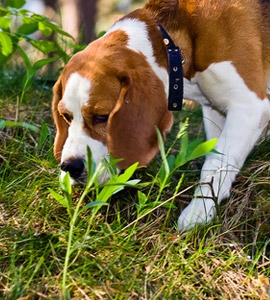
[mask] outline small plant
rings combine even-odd
[[[162,136],[158,129],[156,130],[158,138],[159,146],[162,158],[162,164],[159,177],[161,188],[162,190],[169,183],[175,171],[180,168],[188,162],[194,160],[198,158],[206,155],[207,153],[215,151],[214,148],[217,142],[217,138],[216,138],[203,142],[200,140],[195,140],[191,142],[188,141],[187,126],[188,128],[188,119],[183,123],[179,123],[179,131],[174,141],[166,153],[165,154],[165,150],[163,141]],[[171,151],[175,144],[180,140],[180,148],[178,154],[175,156],[170,154]]]
[[[187,130],[188,126],[188,119],[183,123],[179,123],[179,131],[166,153],[163,138],[157,127],[156,129],[162,161],[160,170],[152,181],[152,185],[147,195],[140,191],[138,191],[138,199],[139,203],[137,205],[137,217],[139,218],[143,217],[154,209],[161,206],[170,209],[175,208],[172,202],[179,191],[184,177],[184,173],[179,179],[172,198],[167,201],[160,201],[163,190],[171,185],[172,177],[176,174],[174,173],[186,164],[186,163],[203,156],[212,151],[213,153],[217,140],[216,138],[203,142],[200,140],[195,140],[189,143]],[[152,190],[155,185],[158,185],[159,189],[155,202],[148,202]],[[180,149],[176,156],[171,154],[171,150],[180,140]]]
[[[55,192],[51,189],[49,189],[52,196],[62,205],[67,209],[68,215],[70,220],[69,225],[69,230],[65,260],[63,272],[62,289],[65,300],[69,298],[67,287],[67,277],[71,253],[85,246],[84,245],[83,241],[74,241],[73,236],[74,230],[77,224],[78,219],[82,212],[86,210],[90,210],[90,213],[87,227],[84,234],[84,240],[87,240],[91,230],[92,223],[98,212],[102,206],[110,205],[108,203],[109,198],[120,191],[126,186],[136,186],[139,182],[139,180],[130,180],[137,167],[137,162],[131,166],[123,173],[119,175],[116,172],[107,183],[103,185],[99,185],[98,178],[105,172],[115,169],[115,166],[118,161],[113,159],[109,162],[105,161],[96,166],[92,159],[92,154],[89,147],[87,150],[87,159],[86,163],[88,176],[86,185],[80,198],[75,206],[72,200],[72,187],[69,173],[66,174],[60,183],[63,195]],[[95,200],[83,205],[83,203],[87,195],[91,192],[95,192]]]

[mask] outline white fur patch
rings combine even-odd
[[[65,143],[62,151],[61,162],[68,161],[71,157],[86,159],[87,145],[91,149],[93,158],[96,164],[99,164],[104,157],[108,157],[108,150],[106,146],[102,143],[92,138],[87,134],[83,128],[83,119],[81,111],[83,106],[88,104],[91,85],[90,81],[77,73],[73,73],[69,78],[67,82],[66,88],[62,100],[65,104],[67,109],[73,114],[73,119],[69,127],[68,133],[68,137]],[[102,181],[106,181],[105,177]]]
[[[67,82],[65,91],[62,99],[65,104],[67,109],[73,114],[73,117],[77,122],[82,120],[81,110],[82,106],[87,105],[87,104],[89,100],[89,93],[91,85],[90,81],[76,72],[71,74]]]
[[[270,107],[268,99],[261,100],[253,91],[249,90],[244,81],[230,62],[223,62],[210,65],[205,71],[196,73],[195,79],[201,92],[213,105],[226,113],[226,119],[218,112],[214,113],[207,109],[202,109],[208,119],[207,136],[217,135],[219,137],[216,149],[220,154],[212,153],[208,155],[202,169],[200,183],[190,204],[183,211],[178,220],[178,227],[182,230],[187,230],[198,224],[206,223],[211,221],[215,214],[215,202],[210,198],[217,197],[218,204],[225,198],[229,196],[232,183],[253,147],[267,125],[270,118]],[[218,128],[215,132],[214,125]]]
[[[132,50],[143,54],[156,75],[160,78],[164,85],[166,95],[168,98],[169,88],[169,79],[167,70],[164,68],[159,66],[156,61],[153,50],[152,44],[149,38],[146,23],[143,22],[136,19],[125,18],[125,19],[119,21],[114,24],[106,34],[110,33],[117,30],[122,30],[128,35],[129,39],[128,44],[128,48],[132,49]]]
[[[204,96],[200,88],[196,79],[197,78],[191,78],[191,80],[184,78],[184,82],[183,80],[184,86],[184,93],[183,98],[188,100],[192,100],[196,102],[201,105],[207,105],[209,104],[209,100]]]

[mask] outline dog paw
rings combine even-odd
[[[190,230],[196,226],[206,224],[212,221],[215,216],[216,212],[215,204],[213,200],[209,199],[208,199],[197,198],[192,200],[190,204],[184,209],[178,219],[178,230],[182,231],[186,231]]]

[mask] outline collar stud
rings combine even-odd
[[[169,44],[169,40],[165,38],[164,37],[163,41],[166,46],[170,45]]]

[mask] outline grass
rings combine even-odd
[[[179,213],[192,197],[192,185],[198,181],[201,158],[186,165],[172,177],[170,187],[164,188],[160,200],[165,201],[172,197],[180,176],[186,173],[178,194],[174,201],[176,208],[149,208],[147,216],[138,220],[138,196],[136,188],[128,188],[110,198],[109,205],[102,207],[96,214],[94,219],[89,223],[91,216],[90,210],[83,211],[79,214],[73,229],[65,283],[63,287],[64,270],[70,231],[70,217],[65,207],[53,198],[48,189],[61,193],[58,181],[58,168],[52,154],[52,145],[54,130],[50,109],[51,97],[51,86],[49,82],[35,81],[26,94],[24,102],[18,111],[18,101],[21,91],[20,86],[23,75],[21,69],[14,66],[7,71],[2,69],[0,76],[0,119],[27,122],[43,129],[38,132],[20,127],[1,128],[0,166],[0,299],[7,299],[269,299],[270,295],[270,222],[270,168],[269,139],[265,139],[260,146],[255,148],[233,187],[231,199],[220,206],[221,215],[216,222],[202,228],[197,228],[187,233],[176,232],[175,225]],[[201,114],[199,108],[191,109],[186,108],[176,119],[188,116],[190,120],[190,140],[195,139],[202,135]],[[138,170],[134,177],[141,179],[141,183],[150,182],[160,166],[160,159],[158,155],[154,162],[146,169]],[[72,196],[74,208],[95,200],[95,192],[91,192],[80,204],[83,188],[75,186]],[[146,203],[154,202],[159,192],[158,186],[154,186]],[[174,132],[168,137],[167,148],[171,144],[177,125],[175,125]],[[149,186],[141,186],[141,191],[147,194]]]

